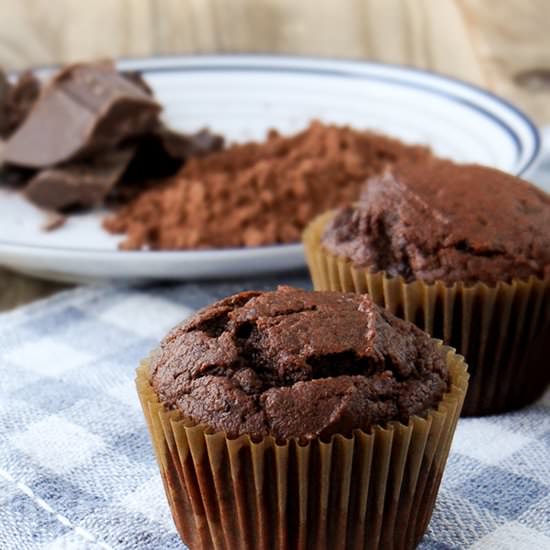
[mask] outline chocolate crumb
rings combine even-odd
[[[66,224],[67,220],[66,216],[54,211],[48,211],[46,219],[44,223],[41,228],[44,232],[50,232],[60,228]]]

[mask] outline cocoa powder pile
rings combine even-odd
[[[429,149],[421,146],[411,146],[379,134],[335,125],[326,125],[315,121],[305,130],[288,138],[274,131],[270,131],[265,142],[234,145],[220,152],[189,160],[179,173],[165,183],[146,192],[104,221],[104,228],[113,233],[126,233],[126,238],[119,247],[129,250],[145,248],[155,250],[245,247],[297,242],[306,224],[319,213],[357,200],[365,179],[402,160],[422,161],[431,155]]]

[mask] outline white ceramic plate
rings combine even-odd
[[[165,109],[164,116],[169,124],[179,129],[190,131],[206,126],[227,136],[230,141],[262,139],[269,128],[274,127],[283,132],[294,132],[304,127],[313,119],[378,130],[408,142],[430,144],[437,154],[457,160],[491,165],[515,174],[525,174],[534,162],[540,147],[539,135],[532,122],[512,105],[476,87],[426,72],[395,66],[359,62],[267,56],[240,55],[155,58],[120,62],[121,68],[142,70]],[[19,271],[59,280],[162,279],[214,278],[280,271],[304,266],[303,251],[299,244],[235,250],[154,252],[124,252],[116,250],[119,239],[102,231],[100,224],[103,213],[97,212],[71,218],[63,228],[50,233],[42,232],[43,214],[15,194],[3,190],[0,194],[0,263]]]

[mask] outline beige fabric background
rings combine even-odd
[[[426,68],[461,78],[489,88],[515,102],[541,124],[550,122],[550,0],[92,0],[0,0],[0,65],[8,69],[22,69],[40,65],[109,56],[145,56],[155,54],[229,52],[267,52],[372,59]],[[53,291],[60,287],[0,272],[0,309],[5,309]]]

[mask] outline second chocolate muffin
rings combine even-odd
[[[440,338],[463,354],[469,363],[472,377],[463,412],[472,415],[495,413],[519,407],[531,402],[543,392],[550,379],[546,358],[550,352],[548,336],[550,329],[550,197],[529,183],[494,169],[475,165],[461,165],[435,158],[419,164],[404,164],[368,181],[360,203],[317,218],[303,234],[315,288],[345,291],[369,292],[376,302]]]
[[[459,282],[469,285],[482,282],[493,285],[501,281],[510,282],[515,279],[527,280],[531,275],[539,278],[550,277],[550,197],[541,190],[518,178],[493,169],[476,165],[461,165],[441,160],[431,160],[424,163],[405,164],[369,181],[357,206],[341,209],[326,227],[322,239],[323,246],[331,253],[347,258],[356,266],[384,272],[391,276],[401,276],[407,283],[417,279],[430,283],[442,280],[448,284]]]

